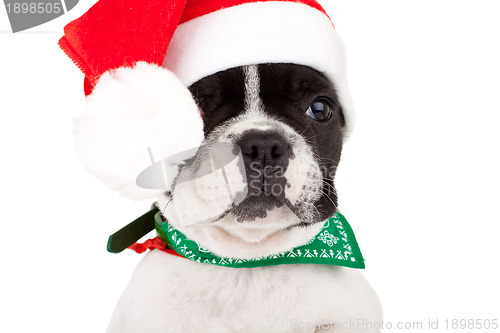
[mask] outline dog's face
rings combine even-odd
[[[179,174],[173,185],[171,195],[176,216],[196,220],[196,216],[208,217],[207,221],[188,226],[183,230],[195,238],[202,239],[205,246],[212,242],[206,237],[232,238],[233,249],[238,242],[254,244],[271,240],[277,242],[289,232],[295,234],[332,216],[337,208],[337,197],[334,185],[334,177],[341,155],[344,119],[334,86],[324,75],[309,67],[290,64],[264,64],[240,67],[224,71],[205,78],[192,85],[190,89],[202,113],[206,140],[206,146],[180,168]],[[235,164],[220,170],[218,176],[204,177],[191,182],[182,182],[193,177],[204,159],[213,159],[213,154],[206,150],[225,142],[233,147]],[[226,204],[218,204],[214,201],[225,197]],[[217,230],[217,234],[208,235],[206,230]]]

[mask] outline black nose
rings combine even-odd
[[[240,147],[243,157],[246,169],[247,177],[251,189],[259,190],[265,194],[275,194],[279,187],[284,187],[286,183],[284,174],[288,166],[290,157],[292,156],[292,150],[291,146],[282,135],[274,131],[268,131],[250,130],[243,133],[236,144]]]
[[[268,166],[273,167],[283,166],[288,163],[288,161],[291,155],[291,147],[282,135],[273,131],[273,132],[260,131],[256,130],[251,130],[243,133],[243,134],[237,144],[238,144],[245,159],[252,163],[257,163],[264,167]]]

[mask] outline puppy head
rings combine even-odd
[[[272,249],[292,247],[312,236],[321,222],[334,214],[337,208],[337,197],[334,185],[334,176],[341,155],[344,120],[341,107],[333,84],[324,75],[309,67],[291,64],[263,64],[233,68],[204,78],[192,85],[190,89],[203,115],[204,122],[205,144],[194,157],[182,165],[172,188],[170,204],[165,207],[165,214],[172,224],[213,251],[223,255],[246,257],[264,254]],[[204,165],[212,165],[212,172],[200,172]],[[214,160],[224,160],[219,168],[214,167]]]

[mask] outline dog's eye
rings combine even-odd
[[[317,99],[310,105],[305,114],[309,117],[317,121],[322,122],[329,120],[331,117],[333,112],[332,109],[333,108],[330,102],[325,99]]]

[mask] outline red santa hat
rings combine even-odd
[[[291,63],[310,66],[327,76],[335,84],[346,120],[345,137],[350,135],[354,122],[354,112],[346,79],[345,52],[342,42],[326,12],[315,0],[100,0],[81,17],[67,25],[59,45],[85,74],[84,86],[88,104],[76,124],[77,149],[85,165],[99,178],[126,196],[139,199],[157,195],[154,191],[141,190],[135,184],[135,178],[150,162],[147,147],[152,147],[157,157],[165,157],[179,151],[197,147],[203,140],[202,122],[198,109],[187,88],[199,79],[233,67],[265,63]]]

